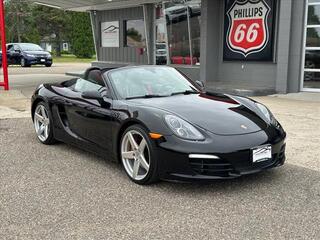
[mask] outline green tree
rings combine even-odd
[[[37,28],[41,36],[42,37],[51,36],[53,45],[54,43],[55,52],[57,56],[61,56],[61,42],[68,40],[70,29],[71,14],[62,10],[52,8],[44,6],[36,5],[33,9],[32,13],[34,20],[37,24]]]
[[[90,15],[88,13],[84,13],[72,12],[71,15],[71,32],[70,36],[72,49],[73,54],[80,58],[91,58],[94,53],[95,53],[93,37],[90,19]]]
[[[32,15],[33,5],[29,4],[22,0],[10,0],[5,2],[5,16],[6,22],[7,42],[31,42],[38,43],[40,40],[40,35],[37,28],[35,27],[36,25],[35,21]]]
[[[30,42],[38,44],[44,38],[51,42],[54,48],[54,51],[57,56],[61,56],[61,44],[63,41],[70,42],[74,54],[78,57],[89,58],[95,53],[90,18],[89,13],[83,13],[69,12],[62,10],[34,4],[28,3],[24,0],[5,0],[7,38],[7,42]]]

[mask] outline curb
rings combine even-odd
[[[30,101],[27,97],[23,95],[21,91],[17,90],[3,91],[1,89],[0,94],[0,119],[19,118],[26,118],[30,117]]]

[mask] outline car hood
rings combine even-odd
[[[134,99],[129,102],[159,109],[178,116],[179,116],[192,124],[218,135],[232,135],[247,134],[265,130],[268,126],[268,124],[258,109],[254,106],[254,102],[246,98],[239,97],[220,94],[202,93],[201,94],[185,95],[179,95],[170,97],[146,99]]]

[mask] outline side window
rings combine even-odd
[[[106,87],[103,80],[102,74],[100,70],[91,70],[86,78],[88,79],[83,79],[81,78],[77,80],[74,86],[74,90],[78,92],[93,91],[100,91],[104,89]]]
[[[13,51],[14,49],[13,50],[13,45],[8,45],[7,47],[7,51]]]
[[[93,91],[97,91],[101,90],[104,86],[101,86],[101,85],[84,79],[80,78],[80,80],[79,78],[74,86],[74,90],[77,92]]]

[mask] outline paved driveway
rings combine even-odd
[[[137,186],[129,181],[119,165],[108,162],[103,159],[64,144],[52,146],[43,146],[36,140],[30,119],[22,119],[0,120],[0,239],[157,239],[320,239],[320,201],[319,116],[314,110],[318,103],[293,102],[287,99],[261,98],[269,104],[288,131],[288,161],[284,167],[260,174],[229,181],[220,181],[204,185],[192,184],[162,183],[147,187]]]
[[[295,165],[289,163],[283,168],[231,181],[220,181],[205,185],[192,184],[162,183],[147,187],[138,186],[130,182],[117,164],[107,162],[93,155],[63,144],[52,146],[43,146],[37,142],[29,119],[2,120],[0,134],[1,154],[0,183],[0,239],[135,239],[320,239],[320,207],[320,172]]]

